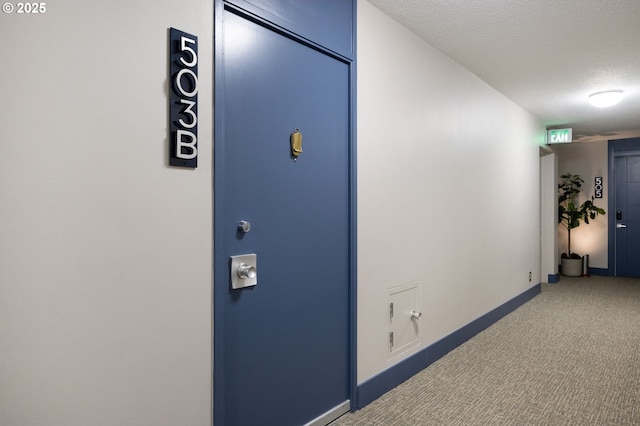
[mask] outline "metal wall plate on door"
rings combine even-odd
[[[231,285],[232,289],[239,289],[254,286],[257,284],[257,254],[243,254],[245,255],[230,256],[230,267]]]

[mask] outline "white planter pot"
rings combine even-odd
[[[567,276],[574,277],[578,277],[583,275],[583,258],[578,259],[562,258],[561,261],[562,271],[562,275]]]

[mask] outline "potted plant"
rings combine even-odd
[[[558,221],[567,231],[567,252],[561,255],[562,274],[568,276],[581,276],[583,271],[582,257],[571,251],[571,230],[579,226],[582,220],[586,224],[600,215],[605,215],[605,210],[596,206],[593,202],[594,198],[593,196],[578,206],[577,197],[581,191],[581,187],[584,181],[579,175],[570,173],[566,173],[561,176],[561,183],[558,184],[559,193],[558,200]]]

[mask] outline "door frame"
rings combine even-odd
[[[227,175],[226,166],[223,161],[225,148],[224,141],[225,110],[224,75],[222,68],[222,23],[225,9],[251,20],[280,34],[343,62],[349,67],[349,96],[348,187],[348,224],[349,228],[348,243],[348,305],[349,309],[348,318],[349,335],[348,350],[348,397],[351,411],[355,409],[357,390],[357,216],[356,121],[356,65],[355,56],[356,34],[356,1],[353,2],[353,57],[347,57],[299,35],[287,29],[287,22],[265,13],[242,0],[215,0],[214,9],[214,116],[213,224],[213,268],[213,351],[212,367],[213,371],[213,416],[214,424],[225,424],[221,417],[225,403],[222,389],[226,379],[224,369],[225,362],[223,352],[218,350],[224,343],[224,333],[221,325],[225,319],[225,309],[222,297],[215,297],[218,292],[227,290],[229,285],[226,281],[224,273],[229,266],[228,259],[217,253],[222,251],[215,248],[223,246],[222,216],[220,207],[225,204],[224,183]]]
[[[559,281],[558,262],[558,214],[556,194],[557,192],[557,178],[558,160],[557,155],[547,146],[540,146],[539,150],[540,208],[540,282],[555,283]]]

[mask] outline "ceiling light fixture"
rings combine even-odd
[[[606,91],[594,93],[589,96],[589,101],[593,106],[598,107],[609,107],[614,105],[621,101],[623,97],[623,91],[619,90],[613,90],[611,91]]]

